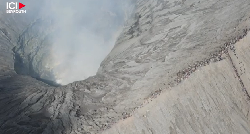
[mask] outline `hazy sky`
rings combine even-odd
[[[117,37],[120,33],[123,24],[126,19],[126,14],[129,14],[132,10],[128,8],[132,4],[128,1],[122,0],[75,0],[71,1],[61,0],[52,0],[47,2],[45,7],[41,13],[42,15],[49,16],[53,21],[54,27],[57,31],[53,32],[52,44],[52,48],[50,53],[52,54],[53,65],[49,65],[54,67],[53,71],[54,71],[58,83],[63,84],[67,84],[74,81],[79,80],[85,79],[90,76],[95,75],[98,69],[101,62],[105,57],[111,50],[115,43]]]

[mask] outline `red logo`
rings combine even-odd
[[[23,8],[27,5],[25,5],[19,2],[7,2],[6,5],[6,13],[26,13],[26,10],[21,9]]]
[[[25,8],[25,5],[19,2],[19,9],[23,8],[24,6]]]

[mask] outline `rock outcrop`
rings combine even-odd
[[[35,79],[37,77],[44,79],[51,77],[47,75],[42,75],[38,71],[45,72],[41,55],[49,48],[49,43],[40,42],[52,31],[42,31],[36,28],[32,29],[32,25],[37,19],[30,20],[24,16],[12,16],[2,13],[0,19],[0,120],[0,133],[7,134],[46,133],[105,133],[110,134],[115,133],[133,133],[137,134],[152,133],[244,133],[250,133],[249,97],[250,87],[249,83],[250,51],[250,34],[248,34],[250,26],[250,0],[244,0],[189,0],[170,1],[156,0],[136,0],[136,14],[125,27],[112,50],[102,63],[96,75],[85,80],[72,83],[64,86],[54,87]],[[23,32],[28,28],[29,32]],[[34,49],[38,51],[30,51]]]

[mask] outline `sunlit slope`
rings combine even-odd
[[[250,134],[250,116],[249,112],[250,98],[244,88],[249,92],[250,86],[250,67],[250,50],[250,33],[244,38],[235,44],[235,53],[231,49],[228,54],[223,55],[224,60],[209,64],[209,65],[202,67],[195,72],[191,74],[189,78],[188,78],[178,85],[163,92],[154,99],[149,99],[144,105],[144,107],[140,108],[133,113],[132,116],[116,124],[110,129],[104,132],[106,134],[116,133],[123,134],[149,134],[153,133],[160,134],[164,134],[168,133],[173,134],[191,134],[198,133],[202,134],[207,133],[231,133]],[[241,80],[243,81],[244,87],[242,85]]]

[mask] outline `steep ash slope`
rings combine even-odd
[[[250,125],[250,120],[249,109],[250,99],[247,90],[249,91],[249,82],[250,84],[249,75],[250,72],[249,67],[249,60],[250,56],[249,51],[250,33],[244,38],[235,44],[235,49],[231,50],[229,48],[229,53],[224,53],[222,56],[223,60],[216,62],[210,64],[199,68],[180,84],[174,87],[169,88],[165,91],[157,93],[145,101],[142,108],[140,108],[133,112],[130,117],[117,123],[110,129],[104,132],[105,134],[116,133],[144,134],[145,133],[169,133],[173,134],[178,133],[191,133],[189,134],[198,133],[235,133],[246,134],[250,133],[249,127]]]
[[[1,46],[0,107],[0,133],[96,133],[113,126],[113,127],[103,132],[110,133],[213,133],[249,133],[248,95],[249,89],[249,60],[249,44],[245,43],[235,45],[238,58],[234,57],[233,50],[218,57],[220,50],[226,50],[223,46],[230,46],[229,42],[235,42],[246,33],[245,29],[249,29],[250,5],[250,0],[221,0],[199,1],[193,0],[187,1],[137,0],[136,14],[124,29],[113,49],[100,66],[96,76],[61,87],[52,87],[27,76],[17,75],[14,70],[13,48],[23,48],[18,42],[20,33],[28,26],[27,22],[9,25],[8,21],[16,22],[19,18],[13,18],[1,13]],[[152,102],[143,106],[147,98],[154,97],[159,93],[163,93]],[[188,67],[197,69],[200,65],[204,66],[190,75],[186,69]],[[118,120],[129,118],[123,122]],[[204,60],[209,62],[198,62]]]

